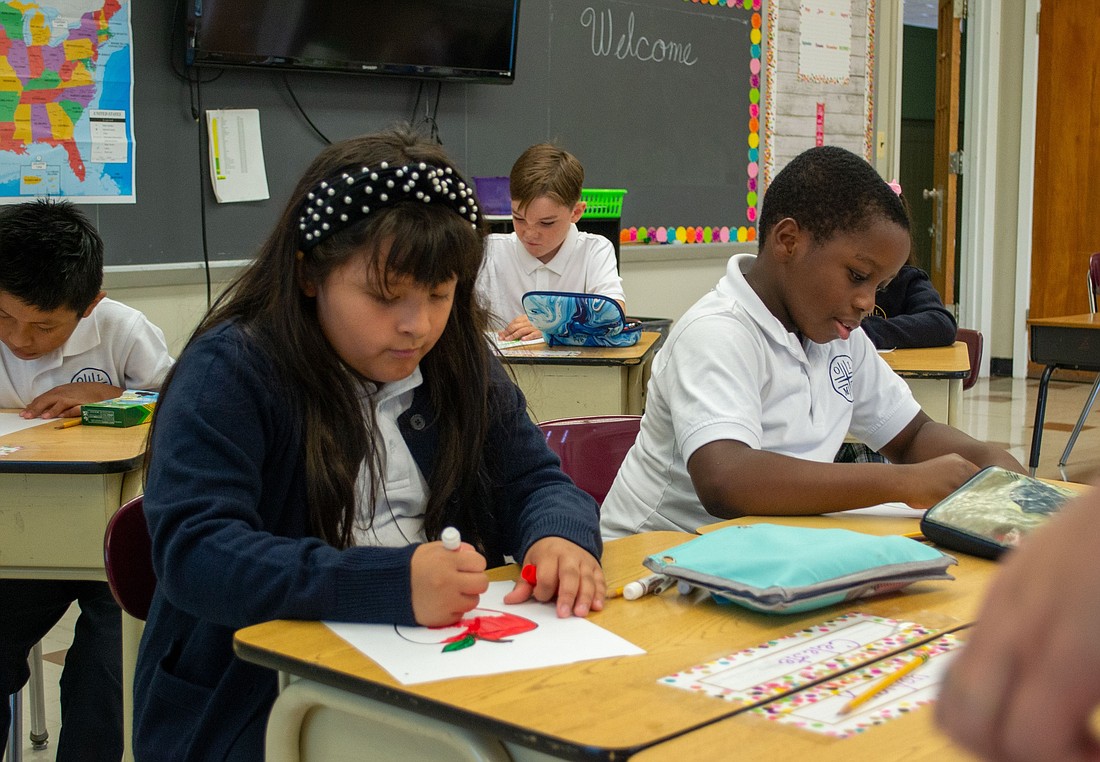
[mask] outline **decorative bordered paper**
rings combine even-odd
[[[852,612],[800,631],[660,679],[660,683],[683,689],[701,692],[740,704],[755,704],[817,682],[833,674],[875,661],[910,644],[926,640],[936,632],[919,624]]]
[[[935,699],[949,664],[957,654],[961,641],[954,635],[948,634],[939,639],[913,649],[905,654],[847,674],[840,678],[814,686],[749,711],[769,719],[837,738],[845,738],[909,713],[918,707],[932,703]],[[918,655],[929,656],[928,661],[847,715],[838,713],[844,706],[876,681],[901,668]]]

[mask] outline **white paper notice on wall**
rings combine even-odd
[[[210,176],[216,199],[220,203],[260,200],[268,199],[269,195],[262,147],[258,109],[234,109],[230,110],[210,110],[206,111],[209,143]]]

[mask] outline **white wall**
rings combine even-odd
[[[623,247],[620,266],[627,303],[627,311],[630,316],[678,319],[695,301],[712,289],[725,272],[726,264],[730,256],[741,251],[756,251],[754,244],[694,244],[686,245]]]
[[[644,246],[624,247],[621,268],[630,316],[677,319],[701,296],[711,289],[723,275],[728,257],[739,251],[755,251],[755,244],[700,244],[696,245]],[[202,269],[198,265],[190,267],[137,268],[109,268],[105,274],[105,289],[110,297],[140,310],[165,332],[170,351],[177,356],[207,308],[206,287]],[[239,271],[244,262],[218,265],[213,271],[211,293],[215,299]]]

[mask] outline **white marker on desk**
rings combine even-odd
[[[626,584],[623,588],[623,597],[628,600],[636,600],[648,594],[660,594],[674,585],[676,580],[665,575],[653,574]]]
[[[459,531],[454,527],[448,526],[441,531],[441,540],[445,549],[450,550],[457,550],[461,542],[461,537]]]

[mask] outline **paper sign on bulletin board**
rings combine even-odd
[[[269,199],[269,194],[262,147],[258,109],[238,109],[234,110],[207,110],[208,148],[211,180],[216,199],[220,203],[260,200]]]
[[[795,156],[814,145],[838,145],[872,161],[873,155],[875,0],[776,0],[767,4],[767,57],[765,88],[763,191],[772,177]]]

